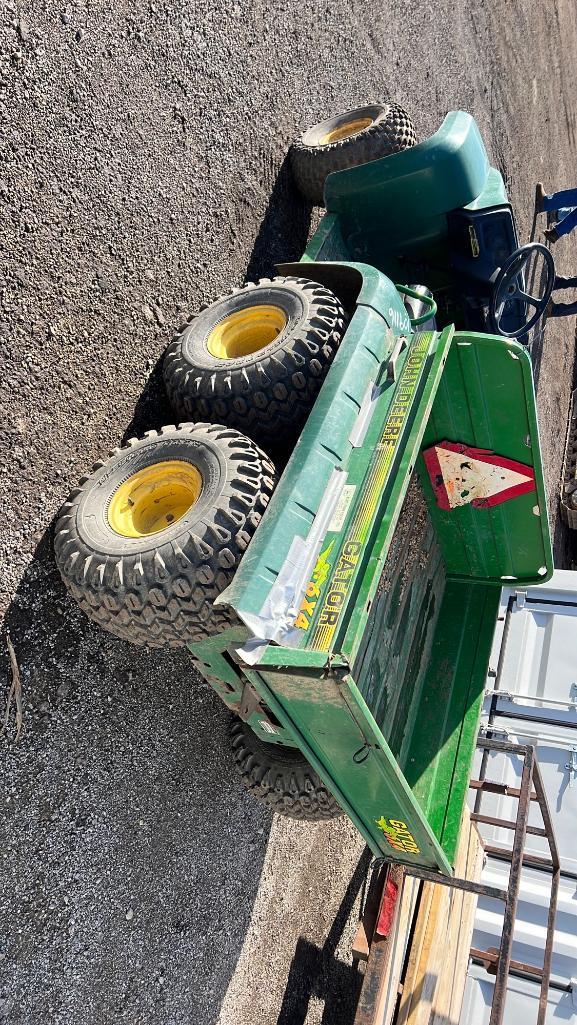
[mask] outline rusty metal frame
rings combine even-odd
[[[489,1025],[502,1025],[510,970],[541,979],[537,1025],[544,1025],[551,970],[552,952],[560,875],[560,863],[551,816],[534,747],[480,736],[476,745],[483,750],[480,778],[471,780],[469,785],[476,793],[475,805],[470,821],[498,826],[514,831],[512,848],[501,847],[484,844],[485,851],[511,863],[507,890],[468,880],[442,876],[433,871],[405,865],[404,874],[431,882],[502,901],[504,905],[502,936],[499,949],[481,950],[471,947],[470,956],[484,965],[495,980]],[[523,864],[551,871],[551,894],[542,969],[512,959],[513,935]],[[490,752],[516,755],[523,759],[519,788],[485,779]],[[518,799],[516,821],[484,815],[481,810],[483,793],[493,793]],[[374,978],[370,986],[363,987],[365,1002],[361,1002],[355,1024],[372,1022],[370,1011],[377,987]],[[547,839],[550,858],[524,853],[526,834],[541,836]],[[545,828],[530,827],[528,821],[531,802],[538,803]],[[381,973],[388,962],[386,942],[379,957]]]
[[[512,849],[484,845],[486,851],[510,862],[509,884],[507,890],[465,880],[441,877],[434,873],[408,867],[408,873],[434,882],[503,901],[504,906],[503,926],[499,950],[482,951],[472,947],[471,956],[485,965],[490,973],[496,976],[489,1025],[502,1025],[510,969],[538,977],[541,981],[537,1025],[544,1025],[551,970],[552,951],[560,875],[560,863],[551,816],[534,747],[483,737],[478,738],[477,746],[483,749],[480,779],[470,780],[470,787],[476,791],[475,809],[471,814],[471,821],[493,825],[512,830],[514,834]],[[523,864],[533,867],[543,868],[551,872],[551,894],[542,969],[512,960],[513,935]],[[486,780],[485,774],[490,752],[514,754],[523,759],[520,788]],[[495,793],[518,799],[516,821],[481,814],[481,803],[484,792]],[[547,839],[551,857],[541,857],[524,853],[526,834],[541,836]],[[536,802],[540,808],[544,828],[529,826],[528,821],[531,802]]]

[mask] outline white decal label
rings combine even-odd
[[[342,530],[354,494],[356,490],[357,485],[344,485],[342,492],[328,528],[329,531],[337,533]]]

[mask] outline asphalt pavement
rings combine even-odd
[[[318,217],[294,189],[285,155],[291,139],[315,120],[356,104],[392,98],[411,111],[421,139],[436,129],[449,108],[473,112],[513,200],[522,242],[531,237],[535,180],[551,189],[575,185],[577,20],[573,0],[545,3],[464,0],[373,4],[363,0],[297,4],[179,0],[4,3],[0,16],[1,204],[0,323],[3,462],[0,519],[1,600],[22,678],[24,725],[18,742],[12,724],[1,740],[3,817],[0,823],[0,1021],[17,1025],[350,1025],[359,981],[349,950],[368,862],[362,843],[345,819],[313,827],[274,818],[251,800],[236,781],[226,743],[227,714],[210,689],[196,676],[185,653],[141,650],[103,634],[84,618],[63,589],[52,557],[51,526],[59,505],[83,471],[123,438],[172,421],[158,370],[163,350],[182,319],[230,287],[272,272],[275,261],[299,258]],[[575,321],[551,323],[536,350],[539,407],[551,513],[555,514],[575,339]],[[569,237],[554,249],[561,270],[577,272],[575,245]],[[9,691],[9,661],[1,647],[0,693]]]

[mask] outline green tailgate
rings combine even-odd
[[[534,486],[522,494],[498,505],[480,509],[470,504],[446,510],[436,505],[430,478],[421,460],[419,466],[424,490],[428,500],[448,571],[455,578],[486,581],[502,586],[524,586],[549,577],[553,570],[547,520],[547,505],[543,479],[531,363],[526,349],[505,339],[482,335],[458,333],[455,338],[432,413],[425,431],[423,448],[427,450],[437,441],[460,442],[469,448],[501,454],[512,464],[531,467],[534,472]]]

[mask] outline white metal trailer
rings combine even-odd
[[[577,572],[557,571],[548,583],[522,591],[504,590],[491,658],[483,719],[483,730],[496,738],[535,746],[552,816],[561,863],[561,876],[546,1021],[552,1025],[577,1022]],[[513,946],[513,959],[536,968],[542,966],[550,890],[550,874],[539,868],[523,868]],[[510,969],[505,1016],[506,1025],[528,1025],[536,1020],[540,981],[524,970]],[[483,964],[470,964],[459,1025],[484,1025],[489,1020],[493,981]],[[501,907],[482,896],[478,901],[472,947],[485,950],[499,947],[502,920]],[[490,754],[486,778],[515,786],[520,772],[514,756]],[[507,886],[508,864],[493,854],[487,858],[481,879],[489,885]],[[514,818],[514,798],[489,794],[484,796],[483,811],[497,817]],[[482,825],[482,836],[493,847],[509,846],[510,834],[502,828]],[[525,851],[538,855],[546,855],[546,841],[541,837],[527,834]],[[529,822],[540,826],[538,809],[532,807]]]

